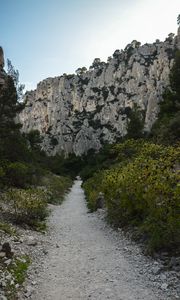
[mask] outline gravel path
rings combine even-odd
[[[132,242],[129,249],[126,239],[123,236],[121,241],[119,237],[120,232],[116,233],[103,221],[100,213],[88,214],[80,179],[76,180],[65,202],[60,206],[55,207],[50,218],[50,232],[48,253],[44,258],[44,262],[43,269],[39,275],[38,282],[35,293],[31,296],[33,300],[65,300],[69,299],[78,300],[84,300],[88,299],[95,300],[103,300],[107,299],[116,300],[164,300],[169,299],[166,293],[160,290],[149,281],[141,270],[144,264],[148,263],[147,259],[140,252],[137,247],[133,249]]]

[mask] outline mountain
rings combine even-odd
[[[176,37],[171,32],[163,43],[157,39],[155,43],[142,45],[135,40],[128,44],[124,50],[116,50],[112,56],[108,58],[107,63],[102,62],[97,57],[88,71],[86,68],[79,68],[75,74],[56,77],[52,78],[48,78],[39,83],[34,91],[27,92],[24,99],[26,104],[25,108],[19,115],[21,123],[23,124],[22,131],[27,132],[38,129],[42,137],[42,147],[50,156],[63,151],[66,154],[73,152],[77,155],[81,155],[85,153],[90,149],[94,149],[98,151],[103,143],[113,143],[123,136],[127,133],[127,123],[129,112],[134,106],[138,107],[144,117],[144,130],[149,132],[157,117],[159,107],[158,105],[162,98],[163,93],[169,84],[169,74],[173,63],[176,50],[180,48],[180,27]]]

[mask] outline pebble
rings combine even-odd
[[[7,300],[7,297],[3,296],[5,295],[0,295],[0,300]]]
[[[168,284],[167,283],[163,283],[161,286],[161,289],[166,291],[168,288]]]
[[[6,255],[6,253],[4,252],[0,252],[0,258],[4,258]]]
[[[12,260],[10,259],[6,260],[3,262],[7,265],[10,265]]]

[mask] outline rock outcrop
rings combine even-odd
[[[4,85],[5,83],[5,79],[7,76],[4,70],[4,55],[2,47],[0,47],[0,86]]]
[[[4,55],[2,47],[0,47],[0,68],[2,68],[3,70],[4,66]]]
[[[127,119],[128,111],[133,108],[135,102],[144,113],[145,119],[144,130],[149,131],[157,117],[158,109],[158,104],[162,99],[163,92],[169,83],[169,75],[173,62],[176,50],[180,48],[180,28],[176,37],[170,33],[164,42],[157,41],[152,44],[146,44],[141,46],[139,42],[135,41],[127,45],[124,50],[116,50],[111,58],[109,57],[107,63],[99,61],[101,60],[96,58],[88,71],[84,68],[79,68],[76,75],[65,75],[58,77],[45,79],[37,85],[37,89],[26,93],[25,98],[26,106],[20,115],[20,119],[23,125],[22,131],[27,132],[33,129],[38,129],[43,137],[42,148],[49,154],[53,155],[62,151],[66,154],[73,152],[77,155],[81,155],[91,149],[99,150],[102,144],[107,142],[112,143],[122,136],[126,135]]]

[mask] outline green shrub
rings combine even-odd
[[[63,199],[64,199],[64,195],[69,188],[70,188],[72,184],[72,180],[70,178],[61,176],[58,176],[51,173],[45,175],[41,181],[41,185],[45,186],[46,188],[46,194],[47,192],[49,196],[48,198],[48,202],[54,204],[58,204],[62,203]]]
[[[26,278],[28,268],[31,262],[29,257],[26,255],[21,255],[23,256],[13,258],[10,264],[10,265],[7,266],[6,269],[7,274],[12,274],[12,276],[14,280],[12,282],[12,279],[7,279],[6,282],[5,290],[5,294],[8,300],[11,300],[18,299],[18,291],[21,289],[24,282]]]
[[[30,259],[29,257],[24,255],[25,256],[18,257],[8,266],[8,270],[13,276],[15,280],[15,282],[13,283],[17,284],[22,285],[25,280],[27,271],[30,264]]]
[[[4,177],[5,173],[2,167],[0,167],[0,178]]]
[[[25,187],[32,182],[33,168],[32,166],[25,163],[19,162],[11,162],[13,163],[9,163],[6,168],[6,174],[7,182],[9,185],[22,188]]]
[[[25,190],[19,189],[10,189],[9,191],[5,193],[5,198],[7,202],[11,205],[13,212],[13,217],[17,223],[23,223],[34,226],[34,221],[43,221],[47,216],[48,215],[46,193],[40,190],[36,189],[29,189]]]
[[[0,166],[0,188],[3,187],[4,183],[4,179],[5,173],[4,169]]]
[[[126,159],[126,163],[117,163],[116,167],[104,171],[90,179],[84,185],[85,190],[88,200],[88,207],[95,209],[94,203],[95,203],[97,196],[100,191],[104,193],[107,207],[109,220],[114,224],[118,226],[135,226],[139,228],[139,232],[145,236],[148,242],[148,249],[151,251],[162,248],[171,249],[180,249],[180,203],[179,199],[180,191],[180,187],[178,184],[180,178],[178,170],[180,153],[180,147],[166,147],[145,142],[141,142],[141,148],[137,149],[137,142],[133,146],[132,141],[126,141],[124,145],[118,145],[115,150],[119,152],[119,158],[121,162],[123,157],[131,157],[131,159]],[[128,149],[128,142],[131,147]]]
[[[14,236],[12,235],[16,235],[16,231],[10,224],[6,223],[4,223],[0,222],[0,231],[2,231],[8,234]]]
[[[88,209],[92,212],[96,210],[97,208],[97,200],[99,193],[100,193],[102,188],[101,184],[102,180],[102,174],[100,173],[98,173],[91,178],[86,181],[83,185],[84,191],[85,189],[85,194],[87,199],[87,203]]]

